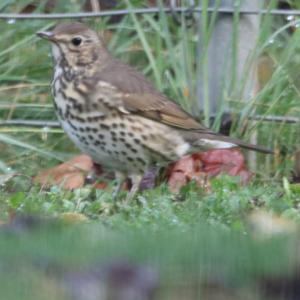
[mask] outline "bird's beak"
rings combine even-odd
[[[36,35],[44,39],[51,41],[55,41],[54,34],[53,32],[49,31],[42,31],[35,33],[38,34]]]

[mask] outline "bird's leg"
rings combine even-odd
[[[133,199],[137,192],[138,192],[140,183],[143,177],[141,174],[132,174],[129,176],[132,182],[132,186],[126,197],[126,200],[124,200],[128,203],[131,200]]]
[[[123,184],[126,179],[126,175],[125,174],[121,172],[115,171],[115,178],[116,180],[115,185],[113,189],[112,196],[113,200],[117,200],[117,197],[121,189]]]

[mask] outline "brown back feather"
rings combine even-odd
[[[177,104],[169,99],[163,94],[157,91],[147,79],[140,73],[133,68],[117,60],[114,60],[97,74],[97,80],[106,82],[114,86],[119,92],[123,93],[122,99],[123,109],[140,115],[166,124],[171,126],[178,127],[182,129],[188,129],[201,130],[212,133],[209,129],[203,126],[199,123],[190,115],[186,112]]]

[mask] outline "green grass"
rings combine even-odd
[[[84,214],[90,218],[118,229],[122,228],[123,225],[140,228],[146,226],[156,228],[160,226],[176,228],[186,230],[199,222],[204,221],[218,227],[243,232],[247,226],[248,216],[252,213],[261,210],[276,214],[288,220],[299,221],[300,217],[298,209],[300,198],[300,190],[297,184],[289,184],[285,178],[282,182],[272,183],[268,182],[264,184],[254,182],[248,186],[240,186],[239,178],[227,176],[222,176],[212,180],[212,191],[206,193],[193,182],[182,188],[179,194],[171,194],[166,185],[150,190],[146,190],[138,195],[137,199],[128,204],[122,202],[123,193],[117,203],[111,199],[111,186],[106,190],[96,190],[89,186],[73,191],[66,191],[54,185],[49,191],[41,191],[38,186],[32,186],[28,191],[28,178],[17,177],[9,182],[0,197],[0,208],[2,220],[6,220],[9,216],[6,212],[12,212],[26,214],[38,214],[48,217],[58,217],[63,213],[77,213]]]

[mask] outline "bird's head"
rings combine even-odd
[[[92,64],[99,59],[105,61],[107,52],[101,39],[97,33],[84,24],[78,22],[64,23],[57,25],[52,31],[43,31],[37,32],[38,36],[52,42],[52,54],[56,63],[65,62],[72,68],[76,67],[77,68],[84,67]]]

